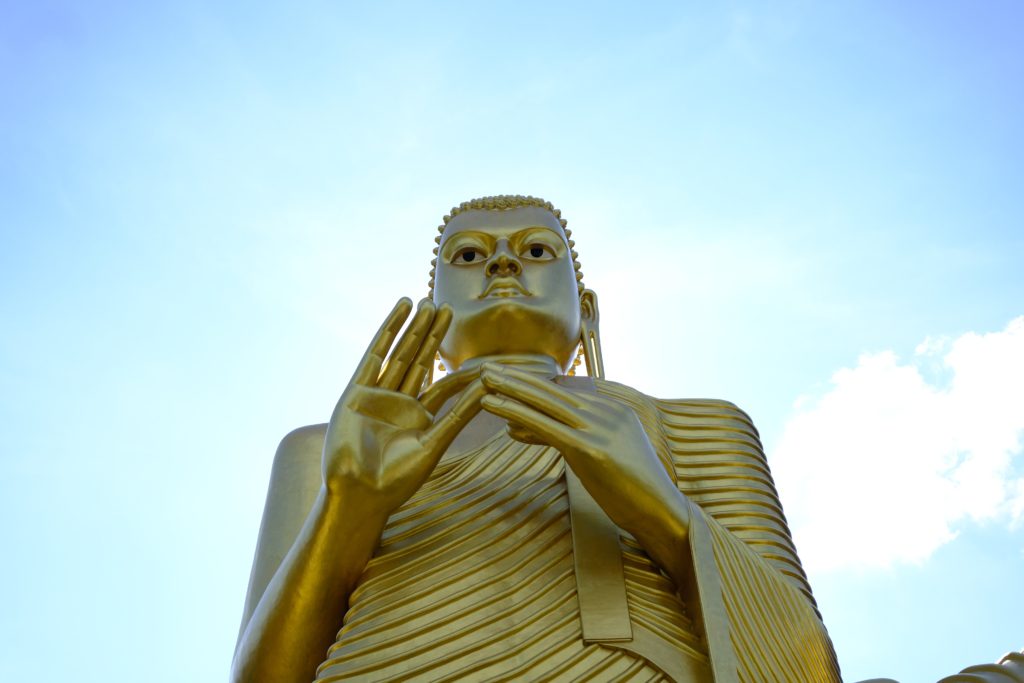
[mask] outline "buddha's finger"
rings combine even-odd
[[[458,434],[472,419],[481,409],[481,400],[487,395],[487,391],[479,379],[471,383],[449,411],[437,419],[431,427],[426,430],[420,438],[420,441],[432,456],[439,457],[447,448]]]
[[[552,385],[554,392],[548,391],[548,382],[532,376],[525,377],[515,376],[497,369],[492,366],[487,366],[481,376],[485,386],[493,391],[517,400],[526,405],[531,407],[560,422],[575,428],[583,426],[584,422],[581,418],[579,407],[569,402],[562,394],[563,390]]]
[[[513,423],[509,423],[506,430],[509,436],[514,440],[523,443],[534,445],[546,445],[543,439],[539,437],[520,425]]]
[[[448,329],[452,319],[451,306],[443,305],[438,308],[429,331],[423,340],[415,357],[400,386],[400,391],[410,396],[416,397],[422,386],[424,380],[429,372],[436,353]]]
[[[528,372],[512,366],[493,363],[486,363],[484,369],[494,373],[499,377],[505,377],[516,380],[535,389],[540,392],[553,398],[576,410],[586,409],[590,405],[589,398],[562,385],[558,384],[543,376]]]
[[[583,396],[565,387],[555,383],[544,377],[507,365],[502,365],[495,363],[487,363],[485,369],[491,369],[502,375],[517,379],[534,387],[538,390],[557,398],[578,409],[584,408],[589,405]]]
[[[419,400],[425,409],[432,414],[436,414],[450,397],[462,390],[474,380],[478,378],[481,370],[480,365],[470,369],[452,373],[433,383],[419,395]]]
[[[364,385],[372,385],[376,383],[383,363],[388,351],[412,308],[412,301],[406,297],[402,297],[396,304],[377,332],[356,368],[352,379],[353,383]]]
[[[539,411],[510,398],[488,394],[479,401],[484,410],[503,418],[538,436],[547,444],[563,451],[578,449],[582,447],[579,436],[579,432]]]
[[[420,303],[417,311],[408,327],[399,340],[384,366],[378,382],[378,387],[389,390],[398,390],[409,367],[416,355],[421,345],[422,340],[427,333],[434,318],[435,310],[434,304],[428,299],[424,299]]]

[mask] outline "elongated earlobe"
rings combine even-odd
[[[586,363],[587,372],[589,376],[600,379],[604,379],[604,368],[600,342],[599,323],[599,312],[596,292],[585,288],[580,294],[581,318],[581,341],[584,359]]]

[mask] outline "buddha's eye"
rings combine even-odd
[[[535,243],[527,246],[523,251],[522,256],[533,260],[550,260],[556,257],[553,249],[545,244]]]
[[[452,264],[467,264],[481,262],[484,260],[484,254],[478,248],[468,247],[459,251],[452,260]]]

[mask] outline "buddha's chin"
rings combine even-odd
[[[447,364],[454,369],[473,358],[511,354],[527,355],[538,354],[553,358],[561,367],[565,367],[575,352],[580,333],[580,321],[578,311],[553,310],[527,297],[504,297],[480,301],[482,305],[453,310],[453,320],[440,350]]]

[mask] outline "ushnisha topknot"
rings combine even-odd
[[[575,241],[571,239],[572,231],[566,227],[567,223],[566,219],[562,218],[561,211],[553,206],[550,202],[538,197],[518,195],[497,195],[477,198],[466,201],[451,209],[450,214],[443,216],[443,223],[438,226],[438,234],[434,240],[436,245],[433,249],[434,257],[431,262],[430,278],[428,285],[428,297],[433,299],[433,293],[437,260],[441,238],[446,226],[454,217],[463,212],[473,210],[496,211],[502,211],[525,207],[539,207],[552,213],[563,227],[571,253],[579,293],[584,291],[583,276],[575,247]]]

